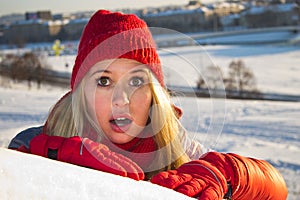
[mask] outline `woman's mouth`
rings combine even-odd
[[[126,117],[118,117],[114,118],[110,120],[109,121],[113,130],[116,132],[122,133],[126,132],[129,128],[132,122],[132,120]]]
[[[119,118],[117,118],[110,120],[110,123],[114,124],[118,126],[122,126],[130,124],[130,123],[133,121],[127,118],[121,117]]]

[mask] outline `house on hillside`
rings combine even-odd
[[[299,7],[294,3],[288,3],[286,4],[275,4],[264,6],[252,6],[247,10],[244,11],[240,16],[240,24],[241,24],[248,28],[274,27],[277,26],[288,26],[297,25],[299,22]]]
[[[161,27],[170,29],[185,33],[190,32],[215,31],[223,29],[220,19],[222,17],[231,14],[240,13],[244,8],[243,4],[231,2],[231,3],[224,2],[207,5],[203,5],[198,1],[191,1],[190,4],[184,7],[174,9],[170,9],[159,12],[152,12],[144,14],[141,17],[146,21],[149,26],[154,27]]]
[[[57,37],[65,23],[64,21],[46,21],[39,19],[35,20],[28,20],[18,21],[10,25],[9,28],[3,30],[3,42],[7,44],[19,46],[19,47],[29,42],[43,42],[52,41],[57,38]]]
[[[150,27],[160,27],[175,30],[181,32],[196,32],[209,28],[210,24],[206,21],[211,15],[212,17],[212,11],[206,8],[199,8],[197,9],[189,10],[187,9],[169,10],[157,13],[143,15],[142,17]]]
[[[84,18],[80,19],[77,19],[69,20],[69,22],[65,24],[61,31],[61,34],[65,40],[78,40],[80,37],[85,25],[86,25],[89,19],[90,18]]]
[[[75,16],[72,20],[72,16],[66,17],[62,15],[58,15],[52,16],[50,11],[39,11],[37,12],[27,12],[25,15],[25,19],[15,21],[6,26],[1,28],[0,33],[0,42],[6,44],[20,47],[27,43],[44,42],[52,42],[57,39],[64,40],[77,40],[79,39],[83,29],[90,17],[81,18],[79,19]],[[85,13],[78,13],[82,16],[89,16],[90,12]]]

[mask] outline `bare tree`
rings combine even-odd
[[[228,78],[224,81],[226,86],[226,90],[229,92],[236,92],[240,95],[241,95],[245,92],[251,92],[259,95],[259,91],[257,89],[255,76],[251,69],[245,66],[244,62],[242,60],[238,60],[236,61],[232,61],[229,65],[229,71]]]
[[[37,52],[28,52],[22,55],[10,54],[8,54],[4,55],[0,62],[0,74],[3,81],[2,80],[4,86],[4,81],[8,82],[6,81],[9,79],[4,79],[4,77],[6,77],[12,79],[15,83],[19,81],[27,81],[29,89],[32,85],[32,81],[36,81],[38,89],[41,87],[41,82],[44,80],[45,76],[47,70],[51,69],[51,65],[48,64],[44,54],[40,51],[35,51]]]
[[[20,57],[15,57],[13,61],[10,66],[10,75],[14,82],[16,82],[20,80],[25,80],[27,76],[27,72],[24,60]]]
[[[41,79],[39,78],[42,70],[41,69],[41,64],[37,56],[33,53],[29,52],[30,53],[26,53],[22,56],[14,59],[15,60],[11,63],[10,70],[10,75],[11,77],[15,82],[21,80],[27,80],[28,84],[28,88],[31,88],[31,84],[32,80],[38,80],[38,88],[40,85]]]
[[[202,76],[200,76],[197,82],[197,88],[200,89],[207,89],[214,90],[223,88],[223,73],[219,66],[212,65],[205,68],[202,72]]]

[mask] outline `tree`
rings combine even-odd
[[[27,80],[28,82],[28,87],[31,88],[31,82],[33,79],[38,80],[36,79],[40,77],[41,69],[41,64],[39,59],[34,53],[30,52],[26,53],[20,57],[15,58],[10,67],[10,75],[12,79],[16,82],[17,81]],[[38,82],[38,88],[40,83],[40,78]]]
[[[205,68],[202,72],[202,76],[200,76],[197,82],[197,88],[200,89],[206,89],[213,90],[222,89],[223,87],[223,73],[219,66],[212,65]]]
[[[253,94],[259,94],[259,92],[256,87],[256,80],[254,74],[250,68],[246,67],[243,61],[242,60],[238,60],[236,61],[232,61],[229,65],[229,70],[228,79],[224,80],[226,88],[226,89],[228,93],[237,92],[239,96],[245,95],[246,93],[245,92],[250,92]],[[247,93],[248,94],[250,94],[251,93]]]

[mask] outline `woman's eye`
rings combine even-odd
[[[144,82],[143,78],[138,77],[134,77],[130,80],[129,85],[131,86],[138,87],[144,84]]]
[[[105,86],[103,87],[108,86],[112,83],[111,82],[110,79],[107,77],[100,77],[98,80],[98,85],[101,86]]]

